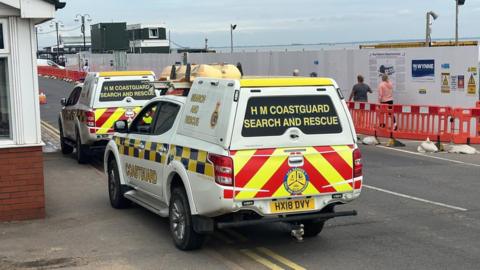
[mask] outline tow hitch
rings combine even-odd
[[[303,242],[304,238],[303,239],[304,231],[304,224],[293,224],[292,226],[291,235],[299,242]]]

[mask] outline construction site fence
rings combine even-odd
[[[480,101],[472,108],[455,108],[447,106],[413,105],[404,105],[396,104],[392,105],[357,102],[348,102],[348,106],[357,132],[361,134],[399,139],[422,140],[429,138],[433,141],[451,142],[459,144],[480,144]],[[83,81],[86,75],[86,72],[77,71],[52,67],[38,67],[38,75],[75,82]]]
[[[455,108],[447,106],[411,105],[398,105],[380,104],[357,102],[347,102],[357,133],[367,135],[399,139],[424,140],[428,138],[433,141],[450,142],[458,144],[480,144],[480,102],[476,102],[476,107],[470,108]]]
[[[38,75],[43,76],[74,82],[79,82],[84,80],[86,76],[86,72],[72,70],[56,68],[57,67],[49,67],[39,66],[38,69]]]

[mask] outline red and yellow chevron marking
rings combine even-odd
[[[113,126],[116,121],[123,120],[127,120],[128,118],[124,113],[128,110],[125,108],[119,107],[117,108],[103,108],[95,110],[95,121],[97,129],[96,130],[96,134],[108,134],[113,132]],[[136,107],[132,109],[135,115],[139,113],[142,107]]]
[[[352,183],[353,173],[353,146],[322,146],[318,147],[301,147],[301,153],[304,158],[304,164],[299,168],[307,173],[309,179],[302,193],[293,195],[284,186],[285,177],[292,168],[288,162],[290,152],[295,149],[287,148],[248,150],[232,151],[231,154],[234,162],[235,178],[235,199],[240,200],[247,200],[257,198],[281,198],[295,196],[309,196],[330,193],[336,193],[349,192],[353,191]]]

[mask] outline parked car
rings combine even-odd
[[[37,59],[37,66],[41,66],[54,67],[60,69],[65,69],[65,67],[58,64],[51,60],[45,59]]]

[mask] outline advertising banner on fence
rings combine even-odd
[[[426,60],[412,60],[411,72],[412,76],[412,80],[418,82],[433,82],[435,79],[435,60],[433,59],[430,59]]]

